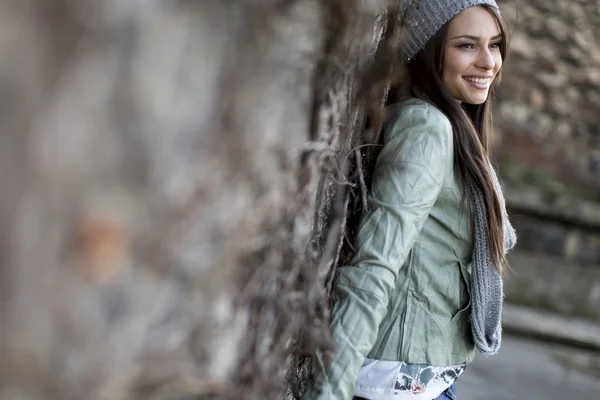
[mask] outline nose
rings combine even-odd
[[[491,52],[488,48],[485,48],[481,49],[478,55],[475,66],[486,70],[491,70],[493,69],[495,65],[495,61],[493,56]]]

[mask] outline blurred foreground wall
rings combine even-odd
[[[325,326],[326,290],[331,266],[339,248],[346,195],[344,182],[350,148],[360,142],[367,109],[379,112],[394,58],[372,70],[373,60],[396,54],[398,11],[385,1],[285,0],[254,1],[4,0],[0,2],[0,280],[0,399],[118,399],[276,398],[281,395],[294,346],[327,345]]]

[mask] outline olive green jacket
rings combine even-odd
[[[356,375],[365,358],[442,366],[470,362],[474,356],[474,346],[469,322],[470,306],[470,265],[473,245],[471,212],[455,179],[453,164],[453,137],[450,122],[442,112],[422,100],[411,99],[390,108],[391,115],[384,137],[385,144],[378,158],[368,204],[368,211],[361,221],[356,244],[357,251],[350,265],[338,268],[333,291],[334,304],[330,325],[336,348],[333,358],[315,357],[312,369],[323,391],[309,390],[308,398],[345,400],[353,397]]]

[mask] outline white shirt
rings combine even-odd
[[[428,400],[435,399],[451,385],[464,371],[466,364],[454,365],[438,367],[424,364],[410,364],[403,362],[377,360],[366,358],[357,376],[355,391],[355,396],[363,397],[372,400]]]

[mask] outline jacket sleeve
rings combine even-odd
[[[398,273],[409,253],[442,188],[444,180],[452,166],[452,135],[450,123],[442,113],[431,106],[420,106],[403,110],[386,132],[386,143],[378,158],[368,202],[368,212],[362,219],[357,236],[357,251],[350,265],[338,268],[333,291],[334,305],[331,315],[330,327],[336,350],[331,358],[325,360],[320,353],[313,359],[313,373],[321,389],[320,393],[313,391],[308,398],[344,400],[353,398],[356,375],[367,355],[376,341],[379,326],[385,316],[389,299],[394,290]]]

